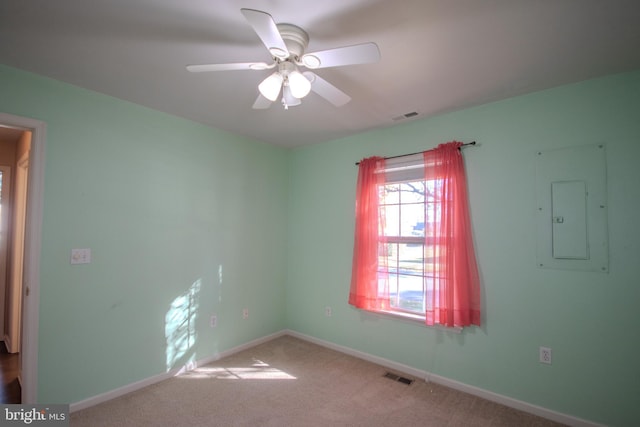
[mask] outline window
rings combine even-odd
[[[425,245],[425,231],[434,228],[425,223],[425,218],[433,218],[433,214],[425,214],[425,210],[434,210],[433,193],[434,181],[425,181],[423,171],[422,158],[417,163],[396,169],[395,173],[386,173],[386,181],[379,189],[379,208],[383,219],[380,224],[382,240],[380,246],[378,265],[378,273],[381,288],[380,292],[384,295],[384,288],[388,285],[389,310],[424,317],[428,291],[433,288],[433,269],[429,262],[435,255],[433,245]],[[392,171],[387,164],[387,171]]]
[[[356,222],[353,265],[349,302],[358,308],[423,319],[426,324],[462,327],[480,323],[480,301],[479,280],[471,236],[464,168],[459,148],[462,143],[452,142],[420,154],[391,160],[375,157],[363,160],[360,165],[356,205]]]

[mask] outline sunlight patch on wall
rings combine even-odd
[[[218,268],[218,276],[219,290],[219,294],[218,298],[219,302],[222,302],[222,293],[223,273],[223,267],[221,263]]]
[[[166,358],[166,366],[167,372],[178,365],[185,366],[189,366],[195,363],[195,357],[194,346],[197,340],[196,322],[199,303],[199,294],[201,287],[201,279],[197,279],[190,287],[187,291],[173,300],[165,316]]]

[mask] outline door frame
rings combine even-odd
[[[22,371],[22,392],[21,401],[24,405],[37,403],[38,389],[38,341],[39,319],[40,279],[40,261],[43,209],[45,152],[46,138],[46,123],[35,119],[17,116],[0,112],[0,125],[31,131],[32,135],[31,148],[29,162],[27,194],[27,211],[25,221],[23,296],[21,361]]]
[[[9,285],[9,277],[7,268],[9,264],[9,252],[10,246],[8,238],[12,235],[9,231],[11,224],[9,219],[12,205],[10,202],[12,193],[11,188],[12,181],[11,173],[14,167],[7,165],[1,165],[0,170],[2,173],[0,204],[3,208],[0,214],[0,273],[5,272],[4,277],[0,277],[0,282],[5,281],[4,284],[0,283],[0,303],[2,307],[0,311],[0,334],[4,336],[6,308],[7,303],[6,298],[6,292]]]

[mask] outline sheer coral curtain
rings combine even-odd
[[[380,231],[384,226],[384,218],[379,205],[379,194],[385,182],[385,159],[380,157],[371,157],[360,161],[356,192],[356,217],[351,285],[349,296],[349,304],[361,309],[372,310],[382,310],[387,309],[389,304],[388,287],[388,277],[386,265],[386,257],[379,257],[379,251],[383,244]]]
[[[466,183],[466,177],[462,155],[459,149],[462,145],[459,141],[440,145],[435,149],[424,152],[425,178],[427,182],[433,181],[432,209],[426,208],[426,213],[432,217],[425,220],[431,227],[431,232],[426,233],[426,247],[433,247],[433,257],[427,258],[427,270],[433,269],[433,287],[426,292],[426,324],[431,325],[437,324],[460,327],[472,325],[480,325],[480,295],[479,278],[471,232]]]

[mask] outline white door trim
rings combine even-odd
[[[22,404],[28,404],[37,403],[38,371],[38,336],[39,314],[40,276],[40,258],[44,187],[44,176],[46,133],[46,124],[39,120],[0,113],[0,125],[32,131],[32,139],[28,180],[27,211],[26,221],[23,287],[24,295],[22,336]]]
[[[4,206],[0,214],[0,272],[7,272],[7,266],[9,265],[8,252],[9,247],[8,237],[12,234],[8,232],[10,224],[9,215],[12,204],[8,203],[11,198],[11,176],[12,166],[1,165],[0,170],[2,173],[1,191],[0,204]],[[6,274],[0,278],[0,308],[0,334],[3,334],[5,327],[4,317],[7,310],[6,291],[9,281]],[[8,351],[9,347],[7,341],[8,337],[4,336],[5,346]]]

